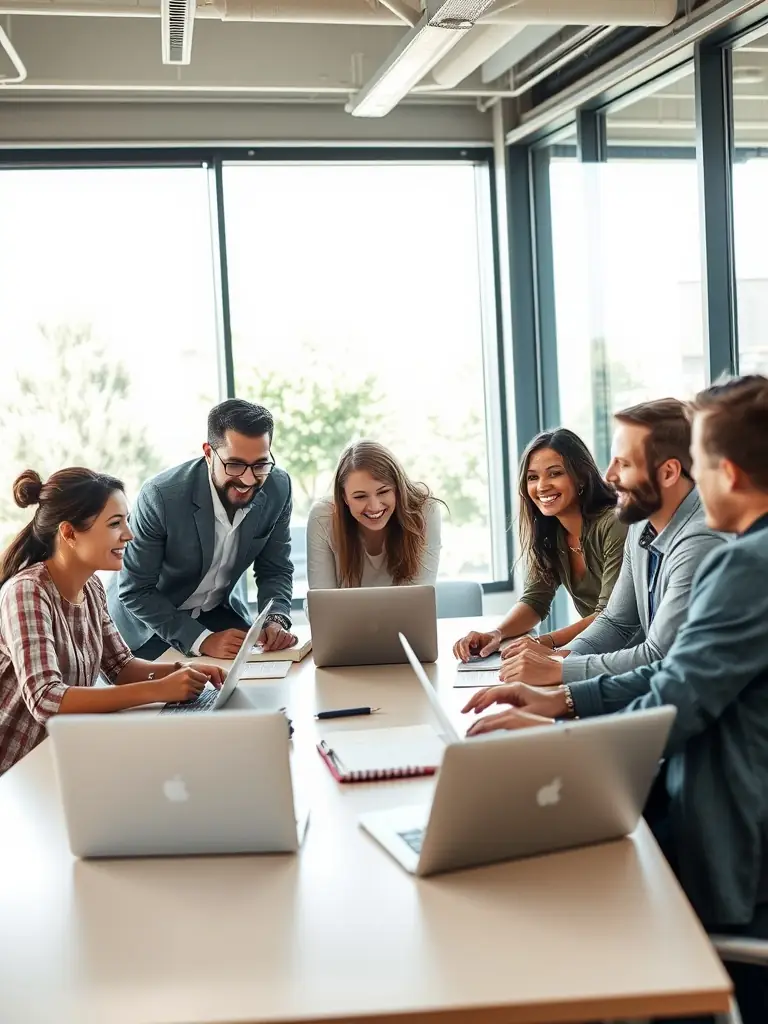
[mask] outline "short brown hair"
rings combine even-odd
[[[619,422],[647,428],[649,433],[646,439],[646,460],[649,471],[653,472],[664,462],[670,459],[677,460],[680,464],[684,475],[690,477],[692,465],[691,446],[691,407],[686,403],[674,398],[665,398],[659,400],[638,404],[616,413],[614,417]]]
[[[694,402],[695,411],[705,414],[702,432],[702,443],[708,454],[729,460],[746,473],[754,486],[761,491],[768,491],[768,378],[761,375],[749,375],[721,381],[699,393]]]

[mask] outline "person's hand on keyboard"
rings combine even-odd
[[[223,676],[222,670],[215,666],[209,665],[184,665],[155,683],[157,697],[157,701],[174,703],[194,700],[202,691],[209,681],[218,689],[221,685]]]

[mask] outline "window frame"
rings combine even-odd
[[[127,168],[200,167],[208,172],[209,215],[211,227],[211,259],[216,307],[219,400],[234,396],[235,389],[223,170],[226,164],[345,163],[359,164],[468,162],[476,167],[475,182],[478,239],[483,373],[485,393],[485,428],[488,457],[490,523],[493,579],[481,581],[485,592],[510,591],[513,587],[513,545],[510,533],[512,473],[509,456],[510,448],[507,424],[507,384],[504,366],[504,346],[501,325],[501,281],[499,265],[494,155],[492,146],[383,146],[119,147],[90,147],[19,149],[0,149],[0,174],[7,169],[69,170],[79,168],[98,169]],[[301,609],[302,599],[294,599],[294,609]]]

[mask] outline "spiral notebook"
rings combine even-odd
[[[327,734],[318,746],[318,751],[336,780],[343,783],[375,781],[431,775],[436,772],[442,760],[445,743],[430,725],[341,731]]]

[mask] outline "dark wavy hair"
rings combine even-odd
[[[14,502],[21,508],[37,505],[37,509],[32,519],[20,532],[3,553],[0,562],[0,586],[23,569],[53,557],[59,526],[66,522],[80,532],[87,531],[115,491],[124,491],[124,484],[114,477],[79,467],[64,468],[55,473],[44,483],[38,473],[29,468],[19,475],[13,485]]]
[[[608,509],[617,507],[617,495],[613,487],[604,480],[588,448],[575,433],[563,427],[539,433],[529,444],[522,455],[519,468],[520,538],[522,556],[532,576],[547,582],[559,581],[557,564],[558,537],[562,528],[556,517],[543,515],[528,495],[527,478],[531,457],[540,450],[551,449],[562,457],[566,471],[576,488],[582,516],[586,518],[595,518]]]

